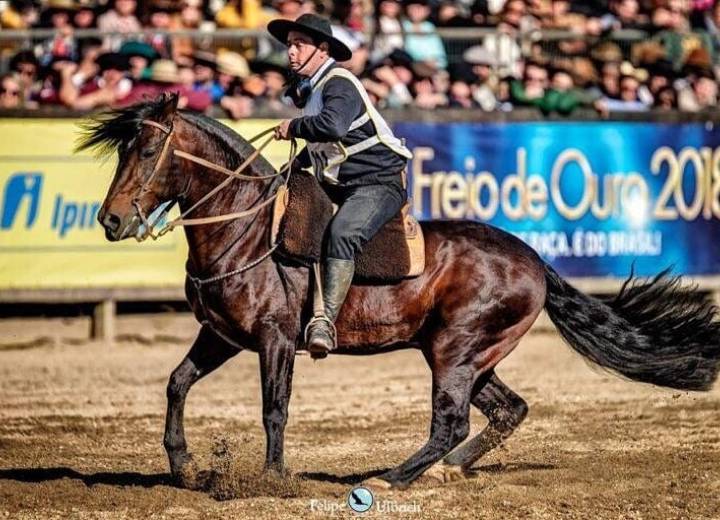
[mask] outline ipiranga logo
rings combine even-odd
[[[0,229],[9,229],[13,227],[17,218],[20,216],[23,205],[25,203],[25,212],[24,227],[29,228],[33,226],[37,219],[40,200],[41,188],[43,179],[41,173],[31,173],[21,172],[10,177],[5,187],[0,222]]]
[[[61,238],[65,238],[72,230],[87,230],[95,227],[97,223],[96,219],[100,208],[100,202],[83,200],[79,201],[69,199],[65,193],[47,193],[46,180],[42,172],[19,172],[11,175],[5,184],[0,201],[0,231],[6,230],[11,231],[30,230],[37,227],[49,228]]]

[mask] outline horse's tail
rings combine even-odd
[[[679,277],[670,276],[667,269],[648,282],[641,282],[632,275],[623,285],[619,294],[611,299],[601,300],[584,295],[562,279],[558,273],[546,264],[545,271],[547,290],[545,309],[563,338],[571,347],[593,363],[633,380],[684,390],[710,390],[720,370],[720,323],[717,318],[720,310],[693,287],[681,285]]]

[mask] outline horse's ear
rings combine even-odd
[[[166,93],[162,94],[163,98],[164,107],[163,108],[163,116],[169,119],[174,118],[175,113],[176,113],[179,101],[179,92],[175,92],[173,93]]]

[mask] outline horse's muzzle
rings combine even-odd
[[[134,215],[124,219],[113,213],[106,213],[99,219],[101,224],[105,230],[106,239],[113,242],[122,240],[135,234],[139,226],[139,219]]]

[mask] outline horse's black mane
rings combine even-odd
[[[189,112],[181,111],[182,117],[187,120],[193,123],[199,128],[215,138],[220,143],[217,147],[218,151],[223,154],[227,166],[232,169],[237,167],[256,150],[248,141],[231,129],[216,120],[202,114],[195,112]],[[273,166],[260,154],[253,162],[253,170],[262,175],[269,175],[275,173]]]
[[[144,102],[127,107],[107,111],[86,119],[80,124],[81,134],[76,143],[75,152],[93,148],[97,158],[107,158],[117,152],[121,155],[133,145],[142,128],[141,120],[156,120],[163,114],[169,100],[161,96],[154,100]],[[179,110],[178,116],[191,123],[217,140],[216,151],[221,154],[227,167],[233,169],[241,164],[255,149],[250,143],[231,129],[211,118],[198,113]],[[253,163],[252,169],[262,175],[272,174],[276,170],[260,155]]]

